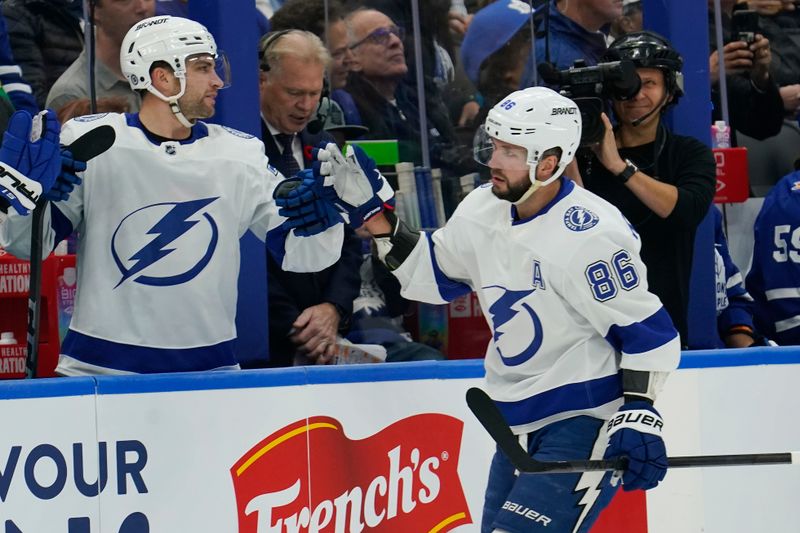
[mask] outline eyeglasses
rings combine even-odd
[[[374,44],[385,46],[388,44],[392,35],[396,36],[402,41],[405,35],[405,30],[401,27],[395,25],[387,27],[378,28],[359,41],[349,46],[350,51],[367,42],[370,42]]]

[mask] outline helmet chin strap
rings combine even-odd
[[[566,165],[560,162],[553,175],[546,180],[542,181],[537,180],[535,174],[536,174],[535,165],[531,165],[530,176],[531,185],[521,198],[512,204],[519,206],[529,198],[540,188],[548,185],[552,183],[560,177],[566,169]]]
[[[182,112],[178,103],[178,99],[185,93],[186,85],[186,80],[182,76],[180,79],[180,90],[178,94],[170,97],[166,96],[156,89],[151,85],[146,89],[150,92],[169,105],[176,119],[184,126],[188,128],[192,128],[195,122],[188,120]]]

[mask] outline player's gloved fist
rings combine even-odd
[[[343,221],[341,214],[331,202],[320,195],[321,186],[309,168],[300,172],[294,177],[285,180],[278,185],[273,193],[274,198],[279,209],[278,213],[287,218],[285,226],[290,229],[294,229],[297,236],[309,236],[317,234]]]
[[[52,188],[43,196],[49,200],[55,202],[67,200],[76,185],[80,185],[82,182],[81,178],[77,176],[76,172],[83,172],[86,168],[86,162],[75,160],[70,151],[66,149],[62,149],[61,154],[61,172]]]
[[[59,144],[60,125],[54,112],[50,110],[40,113],[33,119],[28,112],[21,110],[14,113],[11,117],[0,148],[0,195],[9,202],[19,214],[26,215],[34,208],[41,195],[52,187],[60,171],[61,163]]]
[[[394,191],[378,170],[374,161],[359,146],[349,145],[344,155],[334,143],[322,144],[313,150],[312,155],[315,161],[312,168],[315,176],[322,181],[327,194],[341,212],[347,215],[347,221],[354,228],[361,226],[363,222],[382,211],[385,206],[394,204]]]
[[[623,488],[627,491],[639,489],[646,490],[653,488],[664,478],[668,467],[666,450],[662,437],[663,422],[659,414],[652,405],[643,401],[635,401],[624,404],[615,415],[611,417],[607,423],[607,432],[609,440],[604,459],[614,459],[625,456],[628,460],[628,465],[622,476]]]

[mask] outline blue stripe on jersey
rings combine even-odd
[[[431,238],[426,236],[429,248],[431,258],[431,262],[434,273],[436,283],[437,283],[440,295],[444,300],[451,301],[458,297],[472,292],[472,288],[466,284],[452,280],[445,275],[438,266],[433,242]]]
[[[160,138],[151,132],[142,124],[138,113],[126,113],[125,118],[128,126],[139,129],[143,132],[150,142],[158,146],[169,139]],[[190,136],[186,139],[176,139],[171,140],[180,144],[190,144],[197,140],[201,139],[208,136],[208,129],[205,123],[198,121],[192,126]]]
[[[286,252],[285,246],[286,244],[286,240],[291,230],[288,226],[288,219],[280,225],[267,232],[265,240],[267,251],[273,258],[278,265],[282,267]]]
[[[208,370],[237,364],[233,349],[235,340],[225,341],[215,345],[196,348],[178,349],[155,348],[119,343],[100,339],[76,332],[70,329],[67,333],[61,348],[61,353],[79,361],[100,367],[139,373],[148,373],[194,371]]]
[[[612,325],[605,338],[618,352],[623,352],[628,355],[644,353],[664,345],[673,340],[678,334],[668,314],[664,308],[660,307],[658,311],[641,322],[635,322],[627,326]]]
[[[71,234],[74,229],[71,222],[58,208],[55,203],[50,203],[51,213],[51,226],[55,233],[54,245],[56,245]]]
[[[587,410],[598,407],[622,397],[623,394],[620,375],[616,374],[582,382],[564,385],[516,402],[495,402],[509,425],[514,426],[532,423],[556,414],[569,411]]]

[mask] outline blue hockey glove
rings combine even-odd
[[[11,117],[0,148],[0,193],[14,208],[20,215],[27,215],[35,206],[40,197],[51,188],[59,173],[61,163],[59,147],[60,125],[54,112],[50,110],[40,113],[33,119],[28,112],[20,110],[14,113]]]
[[[664,478],[668,467],[666,449],[661,435],[663,426],[663,422],[658,412],[648,402],[635,401],[624,404],[614,416],[607,422],[607,430],[609,441],[605,454],[605,459],[614,459],[624,456],[628,458],[628,466],[622,475],[623,488],[627,491],[639,489],[646,490],[653,488]]]
[[[317,234],[343,221],[342,216],[331,201],[321,196],[321,185],[309,168],[298,173],[295,177],[284,180],[275,189],[273,196],[279,208],[278,213],[288,219],[285,225],[289,228],[295,230],[295,234],[299,236],[309,236]]]
[[[61,172],[52,188],[44,195],[49,201],[55,202],[67,200],[76,185],[80,185],[82,182],[81,178],[77,176],[76,172],[83,172],[86,168],[86,162],[75,160],[70,151],[66,149],[62,149],[61,154]]]
[[[324,193],[347,218],[347,222],[354,228],[360,227],[366,220],[379,213],[387,206],[394,205],[394,191],[378,170],[374,161],[359,146],[349,145],[344,155],[334,143],[322,144],[311,152],[315,162],[312,168],[315,176],[325,186]]]

